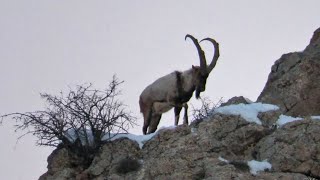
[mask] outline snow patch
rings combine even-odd
[[[93,145],[94,139],[91,131],[87,129],[85,131],[87,132],[84,132],[84,130],[80,130],[77,132],[76,133],[75,129],[71,129],[67,130],[64,134],[64,135],[70,142],[74,142],[78,139],[80,139],[80,141],[82,145],[86,145],[89,144],[90,146]]]
[[[171,126],[163,126],[159,128],[159,130],[166,129],[171,130],[176,128],[178,126],[173,125]]]
[[[252,160],[250,161],[247,162],[247,163],[250,168],[250,173],[254,175],[257,175],[257,172],[261,171],[270,170],[271,170],[272,166],[270,163],[265,160],[261,162],[260,161]]]
[[[117,134],[112,137],[111,135],[111,141],[121,138],[127,138],[137,142],[139,145],[140,149],[142,148],[145,142],[149,140],[154,136],[156,135],[156,132],[153,133],[145,135],[137,135],[128,133],[126,134]],[[109,135],[105,135],[103,139],[103,140],[108,139],[109,139]]]
[[[160,131],[156,131],[156,132],[150,134],[144,135],[138,135],[127,133],[120,133],[116,134],[112,133],[107,133],[103,136],[101,140],[103,141],[108,140],[112,141],[121,138],[127,138],[137,142],[139,145],[140,149],[142,148],[145,142],[149,140],[159,132]],[[66,133],[65,131],[65,136],[67,137],[70,142],[74,142],[78,139],[80,139],[82,145],[86,145],[89,144],[89,146],[92,146],[94,141],[94,139],[91,131],[87,129],[86,132],[87,133],[81,133],[81,131],[80,130],[77,134],[76,131],[73,129],[69,129]],[[162,126],[164,127],[160,127],[159,130],[166,129],[167,129],[171,130],[176,128],[176,126]]]
[[[195,135],[197,135],[197,128],[192,127],[191,129],[191,133]]]
[[[140,148],[142,148],[145,142],[149,140],[155,135],[157,134],[155,133],[157,132],[146,135],[137,135],[128,133],[124,133],[114,134],[112,133],[108,134],[108,133],[103,136],[102,138],[103,142],[104,140],[108,140],[113,141],[120,138],[127,138],[137,142],[138,143]],[[89,146],[92,146],[94,141],[93,135],[92,135],[91,131],[87,130],[87,134],[85,137],[84,133],[79,134],[81,143],[82,145],[86,145],[89,144]],[[65,134],[65,135],[68,139],[71,142],[75,142],[78,138],[78,137],[74,130],[70,129]]]
[[[316,120],[320,120],[320,116],[311,116],[311,119]]]
[[[223,162],[228,163],[229,163],[229,161],[225,159],[220,156],[219,157],[218,159]]]
[[[252,160],[251,161],[247,161],[246,163],[250,169],[250,173],[253,175],[257,175],[258,172],[267,170],[271,170],[272,166],[270,163],[265,160],[261,162],[260,161]],[[230,161],[225,159],[220,156],[219,155],[218,159],[223,162],[230,164],[230,163],[232,164],[232,162],[230,162]]]
[[[257,117],[259,112],[265,112],[273,110],[278,110],[279,108],[278,106],[269,104],[256,103],[246,104],[240,103],[240,104],[225,106],[217,108],[213,110],[213,114],[219,113],[229,115],[239,115],[247,121],[256,123],[260,125],[262,124],[259,118]]]
[[[141,150],[144,144],[144,143],[153,138],[159,131],[160,130],[165,129],[171,130],[176,128],[176,126],[161,126],[158,131],[155,132],[150,134],[144,135],[137,135],[128,133],[116,134],[117,135],[112,134],[109,136],[110,135],[105,135],[102,139],[102,140],[106,140],[110,139],[112,141],[121,138],[127,138],[137,142]]]
[[[297,117],[293,117],[284,115],[280,115],[278,121],[276,123],[278,127],[280,127],[287,123],[296,121],[301,120],[303,120],[303,118]]]

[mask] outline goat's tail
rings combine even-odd
[[[147,108],[147,106],[145,102],[143,101],[141,95],[139,99],[140,112],[143,113],[144,113],[144,112]]]

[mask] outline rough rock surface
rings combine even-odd
[[[256,147],[257,157],[260,160],[268,159],[273,166],[273,170],[281,172],[293,172],[305,174],[314,177],[320,178],[320,132],[319,134],[320,126],[320,121],[305,120],[303,121],[298,121],[286,124],[285,126],[279,129],[272,134],[264,138],[258,143]]]
[[[61,179],[68,179],[74,177],[79,173],[84,170],[83,168],[79,166],[81,159],[73,154],[67,151],[66,149],[62,148],[56,148],[51,154],[48,158],[48,171],[39,178],[39,180],[55,180],[60,178]]]
[[[258,98],[258,101],[278,105],[281,109],[283,113],[292,116],[297,116],[320,115],[320,41],[320,28],[315,31],[310,43],[304,51],[285,54],[273,65],[266,84],[262,92]]]
[[[97,177],[109,174],[114,174],[118,172],[118,168],[121,164],[121,162],[127,159],[135,160],[137,161],[142,158],[141,157],[140,149],[138,143],[134,141],[127,139],[123,138],[125,139],[118,139],[111,143],[108,143],[102,147],[101,152],[101,153],[96,156],[93,161],[91,166],[82,174],[87,174],[90,178]]]
[[[80,169],[75,166],[70,164],[70,157],[65,149],[56,150],[48,159],[49,161],[48,172],[41,177],[42,180],[50,179],[71,179],[84,180],[91,179],[95,180],[112,179],[235,179],[303,179],[309,176],[319,178],[320,166],[320,133],[320,121],[306,120],[290,123],[276,130],[260,125],[253,123],[249,123],[239,116],[216,114],[208,119],[199,123],[197,127],[191,127],[183,125],[179,126],[174,129],[165,129],[161,130],[140,149],[137,142],[124,138],[105,144],[88,169]],[[257,175],[252,175],[246,162],[255,159],[260,161],[268,159],[272,166],[271,171],[258,173]],[[228,159],[230,164],[219,160],[219,156]],[[133,167],[122,166],[125,161],[129,162],[128,166],[135,166]]]
[[[272,128],[276,125],[276,121],[280,118],[279,117],[282,113],[280,109],[276,110],[275,110],[264,112],[260,112],[257,117],[261,120],[263,126],[267,127]]]
[[[242,96],[236,96],[234,97],[233,97],[226,102],[225,103],[221,103],[221,106],[225,106],[233,104],[241,104],[239,103],[248,104],[253,102],[247,98],[246,98]]]

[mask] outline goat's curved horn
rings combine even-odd
[[[219,50],[219,43],[215,40],[211,38],[207,38],[203,39],[199,42],[205,41],[209,41],[214,45],[214,49],[215,49],[214,55],[210,64],[207,69],[207,72],[210,73],[215,66],[218,59],[220,55]]]
[[[185,41],[188,37],[189,38],[192,40],[196,47],[199,55],[200,63],[201,72],[206,73],[207,73],[207,65],[206,61],[205,54],[200,45],[199,44],[198,40],[191,35],[187,34],[185,37]]]

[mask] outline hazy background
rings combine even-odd
[[[38,93],[43,92],[57,94],[75,85],[90,82],[97,88],[104,89],[115,73],[125,82],[121,87],[123,94],[122,98],[137,118],[140,126],[131,130],[132,133],[141,134],[142,117],[139,112],[138,98],[142,90],[156,79],[175,70],[185,70],[199,63],[197,52],[191,41],[184,42],[184,36],[189,33],[200,39],[213,36],[220,44],[221,55],[217,65],[210,75],[207,84],[205,95],[216,101],[222,97],[227,101],[230,97],[242,95],[255,101],[263,88],[272,65],[282,54],[294,51],[301,51],[308,44],[314,30],[320,26],[320,0],[299,1],[295,0],[270,0],[266,1],[248,0],[236,1],[218,0],[167,0],[157,1],[145,0],[91,1],[70,0],[66,1],[52,0],[0,0],[0,60],[1,64],[0,77],[0,114],[40,110],[45,106]],[[16,144],[17,134],[14,133],[13,123],[8,122],[0,126],[0,179],[9,180],[34,180],[46,171],[46,158],[53,149],[35,146],[35,138],[28,136]],[[173,125],[173,111],[162,118],[161,125]],[[202,43],[209,59],[211,59],[213,49],[211,43]],[[191,103],[196,104],[194,98]]]

